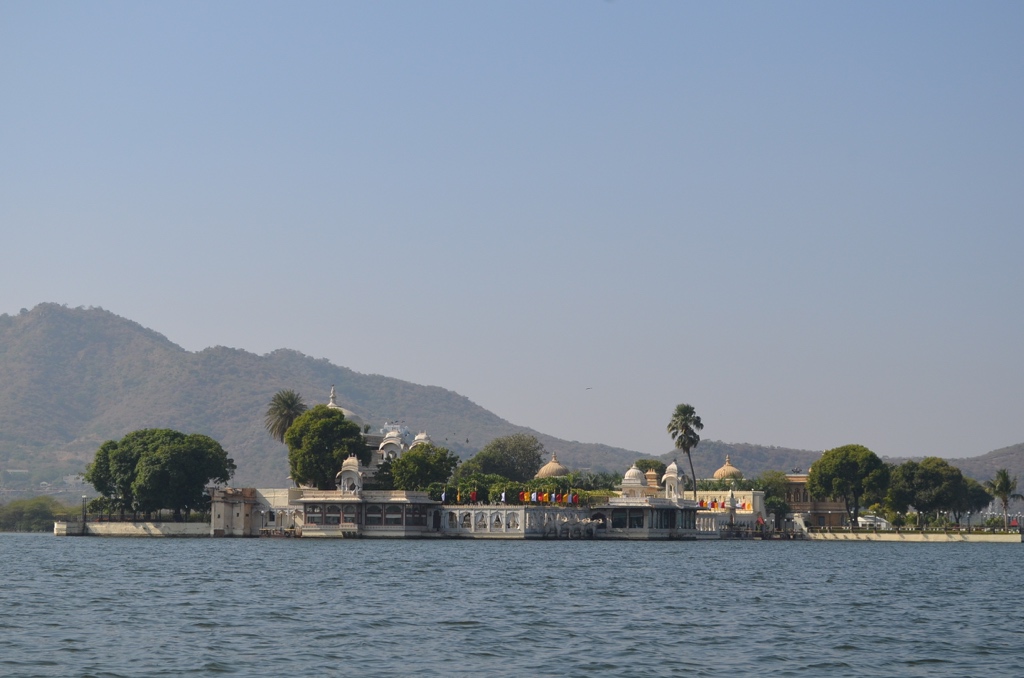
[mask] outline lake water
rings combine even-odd
[[[981,676],[1018,674],[1024,662],[1020,592],[1024,574],[1022,545],[759,542],[674,542],[668,543],[146,539],[111,539],[2,534],[0,542],[0,676],[192,676],[230,674],[246,676],[389,675],[450,676],[888,676]]]

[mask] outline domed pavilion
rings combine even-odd
[[[568,468],[562,464],[557,459],[557,454],[553,452],[551,460],[539,469],[535,476],[535,479],[562,477],[567,476],[570,472]]]
[[[742,471],[733,465],[732,464],[728,454],[724,465],[714,472],[713,477],[717,480],[737,479],[738,480],[744,478]]]

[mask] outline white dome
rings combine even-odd
[[[623,486],[647,486],[647,481],[643,472],[640,471],[638,467],[634,464],[625,474],[623,478]]]
[[[344,460],[342,467],[342,471],[351,470],[358,471],[359,467],[359,462],[357,457],[353,454]]]
[[[663,473],[662,482],[669,478],[678,478],[680,474],[679,469],[675,460],[666,468],[664,475]]]
[[[336,401],[336,392],[334,386],[332,385],[328,403],[327,406],[329,409],[338,410],[345,416],[345,418],[359,425],[362,425],[362,420],[353,412],[339,405]]]

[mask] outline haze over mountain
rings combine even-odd
[[[413,432],[426,430],[435,441],[466,458],[495,437],[518,432],[533,433],[569,467],[622,472],[637,458],[661,456],[593,443],[561,440],[502,419],[455,392],[438,387],[418,385],[387,376],[363,374],[283,348],[265,355],[219,346],[196,352],[186,351],[161,334],[99,308],[70,308],[55,304],[42,304],[17,315],[0,315],[0,470],[25,469],[35,482],[81,472],[102,442],[139,428],[162,427],[208,434],[221,442],[239,467],[233,485],[284,486],[288,472],[286,447],[272,440],[263,429],[263,414],[270,397],[281,388],[296,389],[310,405],[326,401],[331,385],[336,387],[339,403],[376,428],[386,421],[400,421]],[[767,469],[807,469],[821,452],[703,440],[693,454],[698,477],[707,477],[729,456],[749,477]],[[972,459],[950,460],[968,474],[984,480],[1002,466],[1017,474],[1024,472],[1024,443]],[[666,434],[665,459],[675,457]]]
[[[571,466],[623,470],[638,454],[604,445],[562,441],[511,423],[471,402],[468,398],[439,387],[418,385],[385,376],[361,374],[284,348],[262,356],[228,347],[214,347],[196,352],[186,351],[160,334],[99,308],[69,308],[54,304],[43,304],[16,316],[0,315],[0,469],[29,469],[38,480],[81,471],[103,441],[143,427],[167,427],[210,435],[222,443],[239,466],[233,484],[284,485],[288,474],[286,448],[269,437],[263,427],[263,414],[272,395],[283,387],[299,391],[309,405],[326,401],[332,384],[337,390],[339,403],[373,426],[397,420],[414,432],[426,430],[436,442],[467,458],[492,438],[521,431],[531,432]]]

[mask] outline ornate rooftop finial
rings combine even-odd
[[[335,387],[332,383],[330,394],[328,407],[337,408],[338,406],[336,402],[336,394]]]

